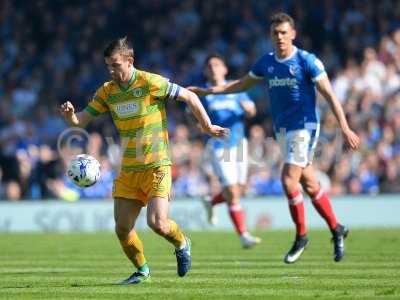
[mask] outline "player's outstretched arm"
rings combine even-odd
[[[358,148],[360,143],[359,138],[356,133],[351,130],[348,124],[342,107],[340,103],[336,97],[334,93],[329,79],[327,76],[324,76],[316,82],[316,86],[318,90],[328,102],[338,122],[347,143],[353,150]]]
[[[184,101],[190,108],[193,114],[200,124],[202,131],[215,137],[223,137],[229,135],[229,129],[218,126],[212,124],[209,117],[200,100],[196,94],[182,87],[178,96],[178,100]]]
[[[241,78],[231,81],[224,85],[220,86],[215,86],[208,88],[203,88],[192,86],[188,87],[189,90],[195,93],[199,96],[205,96],[211,94],[226,94],[242,92],[247,90],[257,84],[260,80],[252,77],[248,75],[246,75]]]
[[[71,126],[81,127],[82,128],[86,126],[94,117],[89,113],[85,111],[75,113],[75,109],[71,102],[67,101],[60,106],[60,112],[63,117],[67,123]]]
[[[257,111],[255,104],[251,101],[241,101],[240,104],[244,111],[247,118],[252,118],[256,115]]]

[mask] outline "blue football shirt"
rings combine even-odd
[[[288,58],[280,59],[273,52],[264,55],[257,61],[249,73],[250,77],[263,79],[266,85],[269,95],[271,103],[271,112],[275,131],[278,132],[283,129],[287,131],[299,129],[308,128],[308,124],[316,125],[320,122],[316,106],[316,91],[315,82],[326,74],[323,64],[315,55],[301,49],[294,47],[294,51]]]
[[[230,135],[225,140],[219,139],[213,139],[213,146],[217,148],[227,146],[231,147],[236,146],[245,137],[244,126],[245,112],[240,103],[243,102],[248,102],[255,103],[248,97],[247,93],[237,93],[235,94],[221,94],[213,95],[211,94],[201,98],[201,101],[214,125],[218,125],[230,129]]]

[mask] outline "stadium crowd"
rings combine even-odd
[[[136,0],[134,5],[126,6],[126,2],[114,0],[82,1],[40,1],[2,0],[0,7],[0,198],[9,200],[58,198],[66,200],[109,198],[118,160],[117,138],[109,116],[100,117],[87,128],[90,135],[86,148],[77,142],[71,149],[56,146],[59,136],[67,127],[56,110],[60,103],[69,99],[81,110],[96,89],[108,76],[101,51],[107,41],[126,34],[133,40],[137,67],[161,74],[184,86],[202,81],[202,66],[204,58],[210,53],[218,52],[226,57],[233,77],[245,74],[256,59],[271,48],[268,32],[268,16],[277,11],[285,10],[297,20],[299,37],[295,44],[317,54],[324,63],[332,80],[335,92],[342,103],[351,125],[361,138],[361,150],[355,153],[347,152],[342,143],[335,119],[324,100],[320,100],[321,132],[315,163],[319,169],[321,182],[333,195],[391,193],[400,192],[400,2],[395,0],[367,1],[346,0],[300,1],[256,1]],[[197,196],[218,190],[218,184],[204,157],[204,139],[179,103],[170,102],[168,107],[175,196]],[[263,88],[259,87],[249,92],[258,109],[257,117],[248,121],[250,160],[249,180],[247,189],[249,196],[282,195],[280,179],[277,175],[282,162],[277,143],[273,140],[268,100]],[[65,177],[65,166],[71,154],[88,151],[101,161],[103,174],[100,183],[88,189],[78,190]]]

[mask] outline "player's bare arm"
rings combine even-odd
[[[210,119],[201,102],[197,95],[187,89],[182,88],[179,93],[178,100],[183,101],[189,106],[193,114],[200,124],[202,131],[211,135],[215,137],[223,137],[229,135],[229,129],[218,126],[211,123]]]
[[[316,82],[316,86],[318,90],[322,95],[328,102],[338,122],[344,136],[348,144],[353,150],[358,148],[360,142],[359,138],[356,133],[351,130],[348,124],[342,107],[340,103],[336,97],[334,93],[329,79],[327,76],[324,76]]]
[[[254,103],[250,101],[241,101],[240,104],[244,111],[247,118],[253,118],[256,114],[257,112],[256,107]]]
[[[205,96],[211,94],[225,94],[236,93],[245,91],[249,89],[258,83],[259,83],[260,79],[254,78],[247,74],[241,78],[231,81],[224,85],[219,86],[215,86],[208,88],[204,88],[192,86],[188,87],[189,90],[195,93],[199,96]]]
[[[84,128],[94,117],[89,113],[85,111],[80,111],[82,112],[75,113],[75,109],[71,102],[67,101],[67,102],[63,103],[60,108],[60,112],[63,117],[68,124],[68,125],[73,126]]]

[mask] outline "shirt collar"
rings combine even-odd
[[[296,46],[293,46],[293,50],[291,54],[287,57],[282,59],[279,59],[277,56],[275,52],[275,56],[274,54],[275,58],[276,61],[281,63],[286,61],[292,59],[297,52],[298,50]]]
[[[136,74],[137,72],[135,68],[133,66],[133,69],[131,77],[128,82],[127,86],[122,86],[122,85],[118,83],[119,88],[123,91],[127,91],[131,85],[135,80],[136,78]]]

